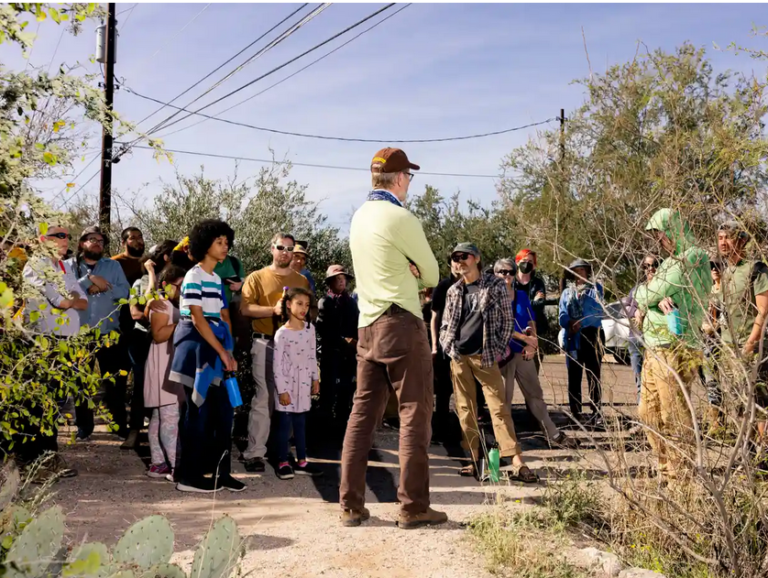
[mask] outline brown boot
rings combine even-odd
[[[439,512],[429,507],[425,512],[417,514],[413,514],[401,511],[397,522],[397,526],[402,529],[413,529],[428,526],[440,525],[448,521],[448,516],[443,512]]]
[[[353,510],[343,509],[341,517],[342,525],[345,527],[357,527],[370,518],[370,514],[369,510],[363,507],[361,510]]]

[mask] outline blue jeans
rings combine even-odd
[[[630,339],[628,342],[628,348],[630,355],[631,365],[634,375],[637,389],[638,405],[640,402],[642,382],[641,378],[642,372],[644,351],[642,345],[637,341]]]
[[[186,404],[182,436],[181,457],[176,459],[179,463],[180,478],[183,482],[192,483],[202,477],[208,471],[218,472],[220,477],[228,476],[231,472],[231,457],[233,410],[226,389],[223,385],[212,386],[208,389],[205,401],[199,408],[192,399],[193,390],[185,386]]]
[[[306,418],[307,412],[301,413],[295,413],[279,411],[274,411],[273,418],[277,416],[279,421],[278,428],[278,463],[288,462],[289,446],[289,442],[291,431],[291,425],[293,428],[293,435],[296,447],[297,461],[300,462],[306,460]]]

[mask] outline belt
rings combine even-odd
[[[270,341],[274,339],[274,335],[268,335],[254,332],[253,334],[252,332],[252,337],[255,339],[262,339]]]
[[[392,304],[383,314],[384,315],[391,316],[407,312],[407,310],[403,308],[396,304]]]

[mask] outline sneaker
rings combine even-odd
[[[277,477],[282,480],[288,480],[294,478],[294,472],[289,464],[283,464],[278,468],[277,473]]]
[[[201,478],[194,481],[183,481],[176,484],[176,489],[183,492],[194,493],[213,493],[221,490],[222,486],[216,484],[212,478]]]
[[[225,475],[218,478],[217,487],[225,489],[232,492],[239,492],[243,491],[248,487],[242,482],[230,475]]]
[[[152,464],[147,472],[147,476],[151,478],[158,479],[167,479],[172,474],[172,470],[167,464],[163,463],[164,464]]]
[[[323,475],[323,471],[321,470],[315,465],[305,461],[302,466],[301,463],[297,463],[293,469],[296,475],[300,475],[314,477],[319,477]]]
[[[266,468],[266,464],[263,458],[253,458],[244,460],[244,466],[246,471],[250,472],[261,473],[265,472]]]
[[[355,510],[343,509],[341,516],[341,522],[344,527],[356,527],[360,526],[362,522],[366,521],[370,518],[370,514],[369,510],[363,507],[360,511]]]
[[[559,447],[565,449],[569,449],[573,450],[578,449],[580,445],[577,439],[567,436],[564,432],[560,431],[551,441],[550,446],[554,446]]]
[[[139,432],[135,430],[130,430],[126,439],[121,445],[120,448],[122,450],[130,450],[135,449],[138,445]]]
[[[412,514],[405,512],[401,512],[398,518],[397,526],[402,529],[414,529],[426,526],[440,525],[448,521],[447,514],[428,508],[425,512],[417,514]]]

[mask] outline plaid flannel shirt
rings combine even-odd
[[[514,332],[514,316],[509,300],[505,283],[493,275],[481,275],[479,282],[480,293],[479,304],[483,320],[483,337],[482,368],[490,367],[505,356],[510,341]],[[456,344],[456,338],[461,322],[463,300],[465,292],[465,286],[463,278],[450,287],[446,299],[446,303],[440,335],[440,342],[445,352],[453,359],[458,360],[460,356]]]

